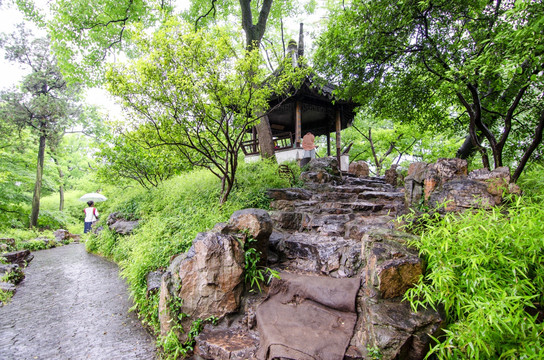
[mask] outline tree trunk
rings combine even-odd
[[[538,124],[535,130],[535,135],[533,136],[533,140],[529,147],[527,148],[516,169],[511,179],[512,182],[517,182],[518,179],[532,154],[536,149],[542,141],[542,139],[544,128],[544,111],[542,111],[539,118]]]
[[[53,159],[56,165],[59,175],[59,211],[63,211],[64,207],[64,185],[63,187],[64,179],[64,174],[61,167],[59,163],[56,154],[53,158]]]
[[[36,178],[33,196],[32,205],[30,224],[31,228],[37,226],[39,213],[40,201],[41,190],[43,173],[46,139],[46,135],[42,132],[40,136],[39,143],[38,158],[37,163]]]
[[[271,8],[273,0],[264,0],[261,7],[257,24],[253,24],[253,14],[251,8],[251,0],[239,0],[242,14],[242,26],[246,36],[246,48],[250,51],[259,48],[263,36],[266,28],[266,24]],[[259,141],[261,158],[270,158],[274,156],[274,144],[270,124],[267,116],[262,116],[260,122],[256,127]]]
[[[262,158],[272,158],[275,154],[273,137],[268,117],[267,115],[261,117],[261,120],[258,125],[256,125],[257,132],[260,149],[260,153]]]

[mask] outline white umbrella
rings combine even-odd
[[[79,200],[83,202],[93,201],[94,202],[99,202],[106,201],[107,199],[105,196],[98,193],[88,193],[84,195],[83,195]]]

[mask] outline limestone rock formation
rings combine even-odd
[[[350,163],[349,167],[348,172],[349,173],[357,177],[368,177],[369,175],[369,167],[367,163],[363,161],[355,161]]]
[[[243,288],[242,279],[244,263],[243,245],[234,236],[209,232],[198,234],[188,252],[176,257],[162,277],[159,306],[159,317],[162,335],[166,335],[171,330],[176,330],[173,326],[178,325],[184,330],[176,332],[181,341],[185,341],[191,322],[198,319],[205,319],[211,316],[222,317],[237,310],[240,304],[240,298]],[[172,302],[178,301],[177,313],[172,313]],[[180,315],[185,314],[180,321]]]
[[[196,339],[194,359],[270,359],[271,353],[284,358],[298,358],[297,352],[312,351],[306,358],[314,360],[344,359],[359,360],[367,358],[367,349],[377,347],[385,359],[423,359],[433,336],[439,329],[444,319],[433,310],[413,312],[408,304],[401,301],[405,291],[420,279],[426,267],[415,251],[406,245],[414,236],[396,230],[394,219],[405,212],[404,193],[381,178],[357,177],[348,175],[341,179],[334,165],[334,157],[309,162],[307,173],[300,176],[307,181],[304,189],[270,189],[267,194],[272,200],[270,216],[265,210],[251,209],[234,213],[228,223],[217,224],[211,232],[199,234],[188,252],[175,257],[162,277],[159,310],[162,335],[173,330],[182,342],[191,321],[213,315],[219,318],[217,326],[207,325]],[[342,338],[334,341],[335,347],[322,350],[315,342],[309,343],[312,333],[319,333],[323,339],[336,339],[334,331],[326,326],[312,327],[318,319],[317,314],[305,320],[297,320],[295,307],[318,314],[323,306],[328,307],[332,298],[344,299],[342,292],[332,295],[345,284],[352,283],[351,325],[345,327]],[[243,291],[244,233],[263,240],[261,252],[268,253],[268,266],[282,274],[282,280],[274,280],[270,288],[265,280],[262,294]],[[308,336],[291,337],[279,342],[288,327]],[[423,185],[424,175],[414,173],[412,177]],[[330,296],[323,295],[324,284],[330,284]],[[270,298],[281,294],[277,302]]]
[[[227,226],[221,231],[224,233],[234,233],[245,232],[254,239],[254,243],[250,245],[260,253],[260,265],[266,265],[268,253],[268,242],[273,229],[273,224],[269,214],[265,210],[251,208],[253,209],[245,209],[234,212],[230,218]]]
[[[405,182],[405,202],[407,206],[412,207],[420,205],[424,203],[441,212],[461,211],[472,208],[488,208],[501,204],[505,194],[519,194],[520,190],[517,185],[510,183],[510,173],[508,168],[503,167],[490,171],[486,169],[479,169],[467,174],[467,165],[466,160],[458,159],[440,159],[434,164],[417,163],[411,164]]]

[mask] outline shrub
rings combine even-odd
[[[408,291],[405,296],[415,309],[420,306],[444,310],[448,324],[430,353],[441,359],[473,358],[478,359],[529,359],[544,358],[544,324],[536,320],[535,309],[544,307],[544,236],[544,209],[541,204],[520,197],[508,209],[497,208],[490,211],[481,210],[459,214],[449,214],[440,219],[424,222],[421,238],[413,242],[428,264],[427,273],[416,286]]]

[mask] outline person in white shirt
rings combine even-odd
[[[93,206],[95,202],[91,201],[87,202],[88,207],[84,209],[85,216],[84,225],[84,233],[86,233],[90,231],[93,223],[98,220],[98,216],[99,216],[97,209]]]

